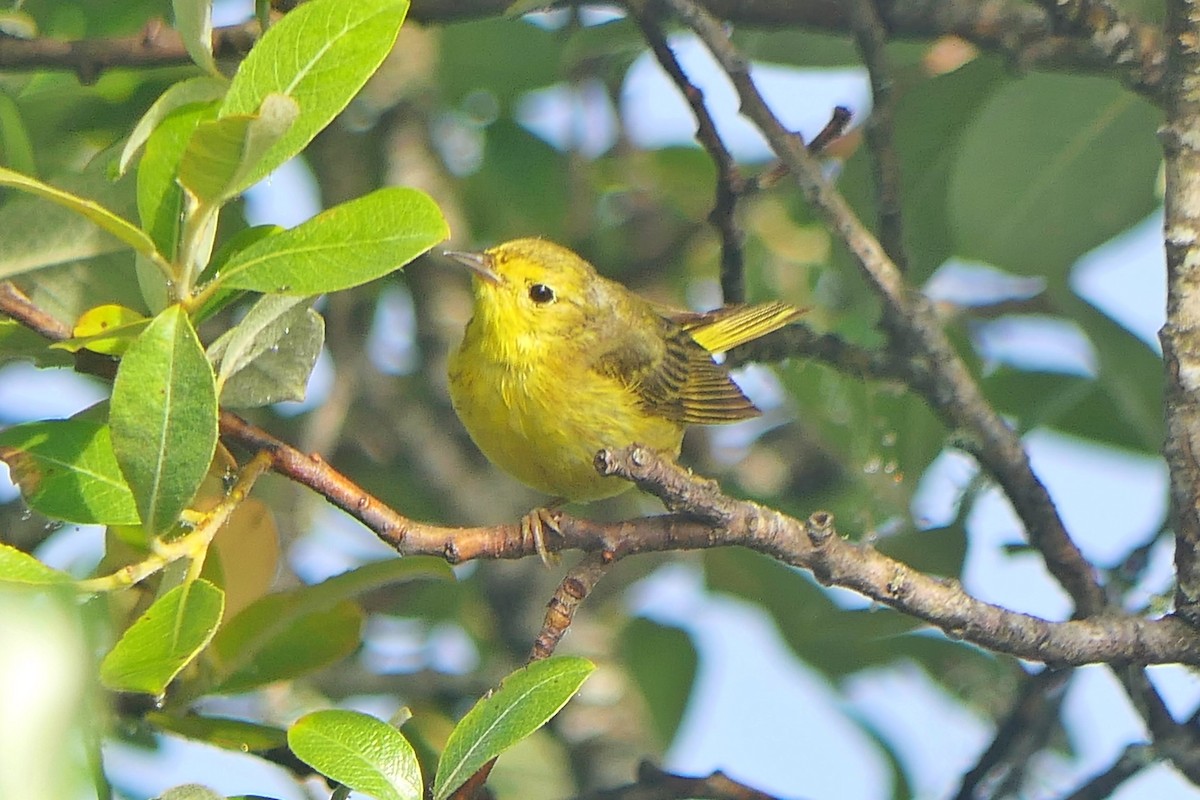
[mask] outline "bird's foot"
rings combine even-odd
[[[554,511],[563,501],[553,502],[547,507],[535,508],[521,518],[521,531],[523,540],[532,539],[535,548],[543,563],[548,567],[556,565],[560,559],[559,554],[548,547],[546,536],[548,531],[556,535],[562,535]]]

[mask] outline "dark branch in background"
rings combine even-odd
[[[716,170],[715,204],[708,216],[709,223],[717,230],[721,243],[720,283],[725,304],[737,304],[745,302],[743,243],[744,234],[737,224],[735,211],[738,198],[744,191],[745,183],[733,158],[724,144],[705,103],[703,92],[688,79],[671,48],[661,27],[644,3],[630,3],[629,7],[655,57],[686,100],[696,121],[696,138],[708,153]]]
[[[1132,744],[1127,746],[1118,759],[1105,771],[1093,777],[1070,794],[1062,800],[1106,800],[1123,783],[1146,767],[1159,760],[1152,746],[1145,744]]]
[[[691,797],[700,800],[781,800],[733,780],[718,770],[706,777],[687,777],[668,773],[647,762],[642,762],[638,767],[636,782],[626,786],[592,792],[577,796],[574,800],[686,800]]]
[[[1166,68],[1167,57],[1161,31],[1126,18],[1108,0],[1036,0],[1048,15],[1051,28],[1055,33],[1077,42],[1082,41],[1096,54],[1106,62],[1115,65],[1134,66],[1137,71],[1126,75],[1133,88],[1138,89],[1140,82],[1151,76],[1160,84]]]
[[[1107,26],[1094,26],[1085,37],[1062,36],[1046,11],[1018,0],[991,0],[985,3],[956,0],[878,0],[879,15],[891,38],[930,39],[956,34],[984,50],[1002,54],[1022,68],[1036,66],[1115,75],[1133,89],[1155,101],[1160,101],[1166,61],[1162,32],[1152,26],[1115,19]],[[191,62],[174,33],[149,31],[132,37],[101,38],[74,42],[55,40],[0,37],[0,70],[64,69],[76,72],[86,83],[108,68],[166,66]],[[708,10],[733,24],[772,27],[802,27],[843,34],[851,30],[845,4],[826,0],[705,0]],[[415,21],[435,24],[504,15],[512,0],[415,0],[409,15]],[[256,23],[215,30],[214,43],[219,57],[244,54],[255,36]]]
[[[721,25],[700,7],[688,0],[666,0],[685,23],[697,33],[732,80],[741,102],[741,111],[759,128],[798,183],[806,198],[831,230],[847,246],[893,318],[897,349],[925,360],[932,378],[924,396],[952,427],[959,427],[970,437],[974,456],[998,480],[1024,524],[1031,542],[1040,552],[1049,570],[1073,598],[1079,615],[1096,614],[1104,608],[1104,595],[1093,568],[1072,541],[1045,487],[1034,474],[1018,436],[987,402],[975,381],[947,338],[928,300],[905,284],[902,275],[825,177],[798,137],[785,129],[764,101],[750,77],[746,59],[735,49]]]
[[[885,52],[886,34],[874,0],[850,0],[850,20],[856,42],[869,76],[872,93],[872,111],[865,123],[865,138],[871,157],[879,233],[878,238],[884,250],[901,272],[907,271],[907,259],[904,244],[901,204],[901,189],[899,159],[893,140],[895,109],[895,95],[892,75]]]
[[[954,800],[971,800],[1008,794],[1019,795],[1018,790],[1007,793],[991,790],[996,783],[1011,783],[1013,778],[1022,775],[1030,757],[1043,748],[1053,728],[1053,721],[1058,718],[1068,681],[1073,673],[1072,669],[1046,669],[1025,677],[1017,697],[1007,716],[999,724],[991,742],[977,762],[964,776]]]
[[[103,71],[114,68],[143,68],[190,64],[191,60],[178,33],[160,20],[154,20],[136,35],[110,38],[101,38],[66,41],[47,38],[23,39],[0,35],[0,71],[48,70],[61,69],[73,71],[84,85],[94,82]],[[258,37],[259,26],[254,22],[217,29],[213,35],[214,53],[219,58],[243,58]]]

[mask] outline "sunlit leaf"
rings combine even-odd
[[[444,800],[483,765],[538,729],[557,713],[578,690],[595,667],[589,660],[576,657],[555,657],[533,663],[509,675],[497,689],[477,702],[452,731],[439,762],[433,789],[434,800]]]
[[[161,694],[170,682],[210,641],[220,621],[224,602],[224,592],[207,581],[198,580],[176,586],[157,600],[124,633],[101,663],[100,677],[106,687],[117,690]]]
[[[313,712],[302,717],[288,729],[288,745],[299,758],[323,774],[352,789],[382,800],[418,800],[424,795],[420,769],[412,747],[401,733],[392,726],[371,716],[353,711],[332,709]]]

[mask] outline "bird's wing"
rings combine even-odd
[[[731,379],[726,369],[714,361],[710,353],[682,326],[651,311],[647,308],[643,324],[623,324],[620,330],[610,330],[602,338],[607,344],[593,366],[599,372],[620,381],[636,394],[643,407],[650,413],[684,424],[708,424],[730,422],[755,416],[760,413]]]

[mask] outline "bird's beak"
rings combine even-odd
[[[502,277],[494,271],[492,257],[486,253],[480,253],[460,251],[444,251],[443,255],[450,257],[472,270],[479,278],[489,283],[496,284],[502,283]]]

